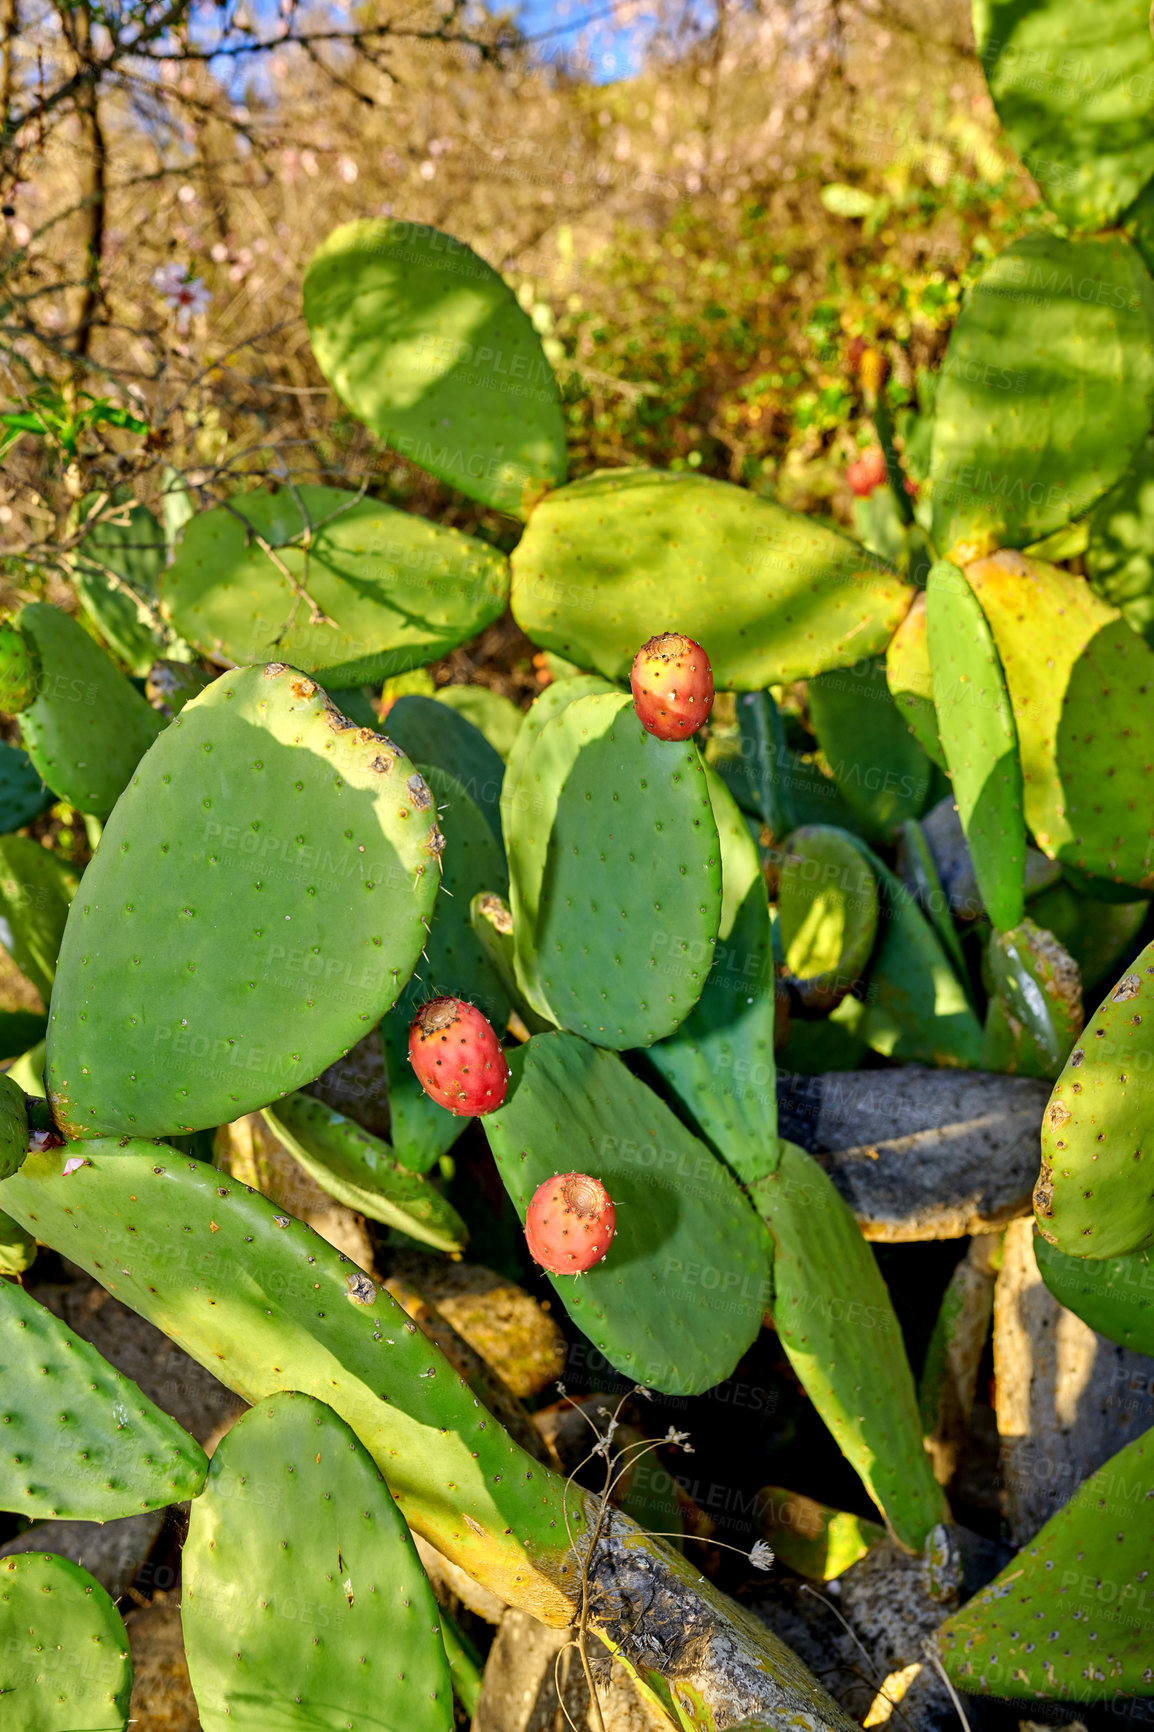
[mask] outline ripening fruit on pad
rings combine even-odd
[[[709,657],[701,646],[684,635],[667,632],[650,638],[635,657],[630,675],[635,710],[644,727],[658,739],[680,740],[696,732],[710,716],[714,699],[714,681]]]
[[[458,1116],[479,1116],[499,1108],[504,1102],[510,1073],[498,1037],[483,1013],[474,1006],[456,998],[441,997],[421,1007],[414,1018],[409,1036],[409,1057],[418,1080],[428,1096]]]
[[[555,1176],[538,1187],[528,1207],[525,1230],[528,1247],[535,1261],[554,1275],[581,1274],[603,1259],[612,1242],[617,1224],[614,1204],[600,1181],[586,1174],[570,1173]]]

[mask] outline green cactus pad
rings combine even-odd
[[[1116,1258],[1096,1259],[1068,1256],[1037,1233],[1033,1242],[1036,1262],[1044,1283],[1060,1304],[1083,1320],[1091,1329],[1137,1353],[1154,1356],[1154,1253],[1147,1249]]]
[[[790,786],[790,753],[786,743],[785,728],[771,691],[740,694],[736,704],[740,765],[747,783],[747,792],[736,798],[764,821],[771,838],[783,838],[796,824]]]
[[[1145,923],[1151,900],[1143,896],[1127,902],[1104,902],[1077,893],[1068,883],[1055,883],[1030,900],[1030,913],[1037,925],[1052,933],[1072,957],[1081,975],[1084,995],[1100,996],[1100,988],[1117,977],[1138,947],[1135,942]]]
[[[1021,764],[1013,714],[996,647],[979,602],[958,568],[942,560],[931,569],[927,586],[927,619],[935,711],[956,803],[983,903],[994,925],[1004,931],[1017,925],[1023,916],[1026,845]]]
[[[722,874],[722,914],[711,969],[700,999],[676,1033],[648,1048],[648,1059],[695,1121],[703,1136],[746,1184],[773,1170],[777,1157],[776,1077],[774,1059],[774,971],[769,910],[759,854],[741,810],[718,776],[710,770],[706,779],[721,848]]]
[[[54,802],[54,797],[23,749],[0,742],[0,833],[9,833],[30,822]]]
[[[1140,0],[1095,0],[1092,9],[1064,0],[974,0],[973,19],[979,55],[1000,118],[1022,160],[1064,225],[1091,230],[1109,227],[1154,175],[1154,56],[1148,7]]]
[[[312,256],[304,280],[304,312],[316,361],[341,399],[378,435],[402,455],[470,497],[514,516],[525,516],[541,493],[566,479],[566,440],[558,386],[535,328],[500,275],[465,244],[426,225],[394,220],[363,220],[338,227]]]
[[[10,619],[0,622],[0,711],[9,715],[21,714],[34,701],[39,683],[39,660],[35,646]]]
[[[165,723],[75,620],[57,608],[40,602],[28,604],[20,613],[20,629],[35,644],[40,667],[36,700],[21,715],[22,737],[30,758],[48,786],[82,812],[105,818]]]
[[[903,881],[912,884],[917,902],[929,920],[971,1002],[972,992],[969,975],[957,929],[952,918],[949,900],[943,888],[934,858],[921,824],[916,820],[907,820],[902,829],[902,865]]]
[[[950,1681],[967,1693],[1014,1699],[1056,1698],[1109,1705],[1116,1699],[1154,1695],[1154,1654],[1151,1644],[1154,1592],[1150,1583],[1151,1554],[1154,1549],[1154,1434],[1147,1432],[1107,1461],[985,1588],[942,1625],[936,1640]]]
[[[777,1486],[765,1486],[759,1491],[757,1501],[761,1534],[774,1551],[776,1559],[798,1574],[821,1582],[835,1579],[888,1536],[884,1527],[873,1521],[836,1509]]]
[[[907,888],[857,837],[849,837],[878,880],[882,898],[881,937],[874,954],[865,991],[861,998],[847,998],[836,1013],[852,1034],[883,1055],[902,1062],[974,1068],[981,1063],[982,1030],[942,942]]]
[[[833,827],[811,826],[794,831],[785,844],[779,862],[778,923],[785,967],[805,1003],[816,1008],[831,1008],[862,980],[877,938],[880,912],[878,881],[869,863],[846,833]]]
[[[482,733],[466,716],[438,700],[412,693],[399,698],[388,710],[386,721],[390,736],[415,763],[431,766],[449,774],[483,815],[501,844],[500,798],[506,765]]]
[[[969,292],[948,346],[937,391],[932,460],[933,537],[942,554],[960,564],[1000,546],[1022,547],[1052,532],[1083,513],[1120,479],[1147,435],[1154,410],[1154,285],[1137,250],[1122,236],[1075,240],[1037,233],[1017,240],[995,258]]]
[[[982,1069],[1053,1079],[1058,1075],[1083,1026],[1081,982],[1076,963],[1053,935],[1027,917],[1017,927],[991,935],[988,956],[992,985],[986,1029]]]
[[[0,1692],[6,1724],[15,1732],[126,1732],[134,1673],[125,1626],[108,1593],[90,1574],[68,1559],[54,1554],[33,1552],[0,1558]]]
[[[72,555],[71,573],[80,603],[99,633],[133,675],[144,677],[158,658],[187,662],[194,656],[190,647],[162,621],[158,613],[159,585],[168,550],[163,528],[145,505],[124,505],[110,519],[92,526]]]
[[[464,1223],[449,1203],[428,1181],[393,1158],[393,1151],[383,1141],[312,1096],[296,1092],[263,1113],[273,1131],[318,1184],[345,1205],[437,1249],[460,1254],[469,1236]]]
[[[1120,482],[1098,502],[1090,517],[1085,563],[1088,580],[1098,596],[1119,609],[1129,625],[1154,644],[1154,441],[1147,441]]]
[[[164,610],[187,639],[212,658],[240,664],[280,658],[336,687],[377,682],[441,657],[482,630],[503,612],[508,594],[508,567],[503,555],[482,541],[351,492],[312,485],[289,490],[258,489],[195,517],[185,530],[177,557],[162,579]]]
[[[402,1516],[378,1467],[349,1428],[329,1407],[303,1393],[286,1393],[259,1404],[237,1422],[215,1452],[205,1492],[193,1506],[183,1558],[181,1617],[191,1680],[204,1732],[314,1732],[315,1728],[404,1726],[411,1732],[452,1732],[452,1693],[436,1603]]]
[[[925,594],[920,593],[891,639],[886,652],[886,678],[890,693],[911,732],[929,758],[944,770],[946,766],[933,700]]]
[[[85,1341],[17,1285],[0,1281],[0,1422],[4,1426],[0,1448],[0,1508],[32,1516],[103,1521],[195,1497],[203,1484],[208,1463],[198,1443]]]
[[[700,642],[709,654],[717,687],[756,690],[850,664],[883,651],[914,593],[888,566],[842,535],[744,489],[711,479],[643,469],[597,471],[546,498],[534,513],[513,558],[513,614],[532,640],[612,679],[627,679],[636,652],[657,630],[674,629]],[[725,572],[725,606],[718,607],[718,572]]]
[[[905,819],[919,815],[930,792],[932,765],[889,693],[883,661],[869,659],[853,667],[827,673],[808,681],[808,707],[811,724],[839,792],[855,817],[857,826],[868,839],[880,842],[892,840]]]
[[[1154,1244],[1154,942],[1145,949],[1091,1017],[1056,1083],[1042,1126],[1042,1169],[1035,1192],[1035,1215],[1043,1236],[1067,1255],[1111,1259]]]
[[[311,680],[280,663],[225,673],[175,719],[118,804],[70,914],[58,965],[48,1040],[47,1082],[57,1120],[73,1134],[169,1135],[222,1124],[282,1097],[314,1078],[367,1032],[394,1000],[419,957],[436,894],[440,841],[432,795],[411,764],[385,739],[346,722]]]
[[[754,1199],[773,1236],[773,1316],[781,1343],[800,1381],[901,1545],[920,1551],[935,1524],[948,1519],[948,1509],[924,1447],[916,1391],[897,1318],[873,1253],[850,1210],[816,1160],[784,1139],[777,1171],[754,1187]]]
[[[408,1041],[412,1021],[420,1005],[439,995],[459,997],[481,1008],[501,1038],[508,1023],[512,1000],[504,980],[472,926],[470,911],[473,896],[489,889],[503,895],[508,883],[502,849],[480,808],[450,774],[422,763],[420,769],[432,792],[446,841],[442,886],[424,951],[413,975],[381,1025],[388,1086],[393,1152],[406,1167],[425,1173],[468,1127],[468,1119],[451,1113],[424,1093],[409,1062]]]
[[[347,1258],[257,1192],[226,1178],[211,1165],[147,1143],[109,1139],[85,1143],[88,1165],[64,1177],[67,1148],[30,1155],[18,1174],[0,1186],[0,1206],[157,1326],[249,1403],[289,1387],[321,1397],[345,1419],[384,1471],[408,1521],[438,1548],[494,1586],[506,1581],[510,1600],[537,1567],[527,1557],[525,1537],[532,1534],[535,1553],[566,1553],[565,1485],[525,1456],[386,1291],[371,1290]],[[575,1535],[582,1525],[575,1497],[569,1512]]]
[[[532,741],[503,802],[519,980],[535,1010],[596,1043],[619,1049],[648,1045],[677,1029],[700,996],[709,970],[721,912],[720,849],[702,762],[693,741],[660,742],[643,728],[624,694],[580,697],[552,717]]]
[[[506,762],[524,718],[524,713],[512,700],[485,686],[455,684],[440,688],[435,695],[435,700],[470,722],[487,740],[502,761]]]
[[[69,909],[79,880],[75,870],[44,846],[28,838],[8,835],[0,837],[0,942],[26,977],[49,1002],[55,967]]]
[[[1075,574],[1008,551],[970,565],[965,572],[992,629],[1013,706],[1023,771],[1025,816],[1040,848],[1050,857],[1104,879],[1143,888],[1154,888],[1154,843],[1148,822],[1135,822],[1134,813],[1145,811],[1150,799],[1149,742],[1154,730],[1154,651]]]
[[[768,1249],[763,1230],[736,1182],[706,1146],[693,1137],[660,1099],[628,1071],[620,1058],[567,1033],[541,1034],[510,1056],[511,1082],[505,1105],[482,1121],[503,1179],[523,1222],[535,1189],[560,1170],[585,1171],[602,1182],[617,1208],[616,1235],[605,1258],[581,1277],[548,1277],[574,1322],[623,1375],[671,1394],[698,1394],[728,1377],[756,1335],[769,1299]]]
[[[11,1217],[0,1210],[0,1275],[9,1277],[22,1275],[34,1263],[37,1253],[36,1240]]]
[[[28,1147],[28,1122],[26,1098],[22,1090],[11,1076],[0,1072],[0,1180],[7,1178],[19,1168],[25,1158]]]

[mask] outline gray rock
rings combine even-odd
[[[1039,1134],[1052,1085],[1039,1080],[969,1071],[906,1067],[778,1078],[781,1132],[816,1156],[854,1212],[867,1238],[891,1242],[958,1237],[988,1232],[1029,1211],[1039,1164]]]
[[[962,919],[973,920],[985,914],[971,858],[953,796],[949,795],[934,806],[921,820],[922,829],[951,911]],[[1028,898],[1060,879],[1061,867],[1031,846],[1026,847],[1025,888]],[[899,864],[903,880],[911,890],[916,888],[903,859]]]

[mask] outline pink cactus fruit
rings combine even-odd
[[[665,740],[680,740],[694,734],[708,719],[714,703],[714,681],[709,657],[700,645],[682,634],[668,632],[652,637],[638,652],[632,665],[631,682],[635,710],[644,727],[656,737]]]
[[[426,1095],[458,1116],[480,1116],[499,1108],[504,1102],[510,1075],[496,1032],[479,1008],[452,997],[440,997],[420,1007],[412,1023],[409,1040],[409,1059]]]
[[[556,1175],[538,1187],[528,1207],[525,1230],[529,1252],[537,1263],[553,1274],[581,1274],[605,1257],[614,1236],[616,1220],[614,1205],[603,1185],[596,1179],[580,1172]]]

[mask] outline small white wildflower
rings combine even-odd
[[[750,1561],[756,1569],[767,1571],[772,1567],[776,1555],[766,1542],[760,1540],[754,1543],[749,1555]]]
[[[566,1385],[562,1382],[558,1381],[555,1386],[558,1393],[561,1397],[566,1397],[568,1393]]]
[[[683,1446],[687,1444],[691,1434],[686,1431],[678,1431],[671,1425],[662,1441],[663,1443]]]
[[[191,316],[205,313],[213,297],[201,277],[191,277],[185,267],[173,262],[159,267],[153,274],[152,282],[167,304],[177,315],[177,328],[182,333],[187,332]]]

